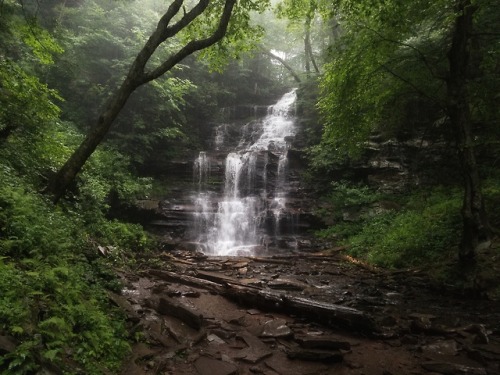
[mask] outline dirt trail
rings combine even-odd
[[[179,252],[165,255],[170,261],[170,269],[149,269],[137,275],[123,274],[126,286],[121,296],[111,295],[112,299],[128,312],[129,320],[139,339],[123,370],[123,374],[197,374],[201,375],[260,374],[275,375],[336,374],[379,375],[418,374],[500,374],[500,309],[497,301],[473,300],[430,289],[423,273],[412,271],[386,272],[353,264],[341,256],[314,254],[262,258],[240,257],[212,258],[197,254]]]

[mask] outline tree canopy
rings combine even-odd
[[[442,134],[453,134],[464,177],[464,205],[462,209],[464,224],[461,252],[463,256],[473,256],[480,243],[488,242],[488,224],[484,210],[477,164],[474,151],[476,144],[473,125],[483,123],[492,110],[478,110],[495,95],[488,84],[479,92],[476,80],[487,77],[497,83],[498,76],[489,60],[492,54],[498,56],[498,43],[489,37],[495,33],[491,28],[491,13],[484,13],[485,9],[493,10],[497,5],[490,1],[457,1],[453,3],[418,1],[409,3],[393,2],[364,3],[337,0],[334,5],[345,33],[331,52],[331,60],[326,66],[321,88],[322,92],[318,105],[325,122],[325,128],[322,145],[316,148],[318,163],[328,163],[331,158],[325,158],[325,153],[332,153],[340,157],[355,156],[373,131],[400,132],[410,129],[418,122],[429,125],[442,124]],[[417,104],[420,112],[412,118],[411,113]]]

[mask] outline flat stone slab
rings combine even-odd
[[[487,375],[487,372],[485,368],[477,367],[471,367],[459,364],[447,362],[426,362],[421,364],[425,370],[441,374],[448,375]]]
[[[266,358],[270,357],[273,353],[263,342],[256,337],[247,332],[242,332],[237,335],[249,346],[242,349],[232,357],[247,363],[255,364]]]
[[[351,350],[351,343],[340,338],[333,336],[328,335],[322,336],[316,336],[303,335],[295,337],[295,341],[300,344],[303,348],[316,349],[334,349]]]
[[[234,375],[238,374],[238,368],[233,364],[210,358],[206,357],[199,357],[194,364],[195,367],[199,375]]]
[[[338,350],[332,350],[330,351],[313,349],[301,348],[297,348],[295,349],[291,349],[287,352],[287,356],[292,359],[298,359],[307,361],[324,362],[343,362],[343,357],[342,353]]]
[[[158,307],[158,311],[160,314],[172,316],[179,319],[185,323],[189,326],[195,329],[200,329],[203,323],[203,315],[201,314],[193,308],[185,305],[169,297],[159,299]]]
[[[274,355],[270,358],[265,360],[265,364],[268,368],[281,375],[306,374],[335,374],[335,372],[329,370],[332,365],[321,362],[299,361],[288,358],[285,353],[281,352]]]
[[[457,344],[455,340],[443,340],[445,341],[440,341],[426,345],[421,348],[424,353],[431,354],[445,355],[454,356],[458,353],[458,349]]]
[[[297,291],[301,291],[308,287],[308,285],[304,283],[302,283],[296,280],[290,279],[281,278],[277,278],[277,279],[269,281],[268,283],[268,287],[272,289]]]
[[[291,329],[287,325],[286,320],[282,319],[275,319],[273,320],[267,321],[264,325],[262,333],[261,332],[260,337],[264,337],[269,338],[269,337],[276,338],[283,338],[291,336],[293,333]]]

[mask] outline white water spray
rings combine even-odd
[[[203,182],[208,177],[210,170],[210,160],[203,151],[195,161],[195,174],[198,178],[198,194],[195,200],[195,224],[200,250],[211,255],[253,255],[256,248],[267,246],[268,235],[262,226],[269,216],[274,217],[275,235],[278,231],[279,221],[286,210],[286,182],[288,138],[296,134],[293,111],[296,98],[295,90],[284,95],[274,106],[269,107],[268,115],[260,122],[253,121],[243,127],[241,140],[235,150],[227,155],[225,163],[225,174],[224,189],[221,199],[217,198],[203,190]],[[269,152],[278,160],[276,170],[273,171],[275,180],[273,191],[267,191]],[[215,144],[218,150],[222,142],[219,129],[217,130]],[[249,134],[254,135],[255,142],[248,144]],[[260,134],[254,134],[258,130]]]

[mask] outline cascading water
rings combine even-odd
[[[195,236],[202,252],[212,255],[253,255],[255,250],[267,246],[268,238],[279,233],[279,222],[286,210],[286,191],[287,151],[289,147],[289,139],[295,135],[294,115],[293,111],[296,98],[295,90],[284,95],[274,106],[269,107],[268,114],[260,121],[253,121],[243,126],[241,137],[237,145],[227,155],[224,168],[224,185],[222,195],[206,189],[207,181],[210,177],[211,161],[206,152],[201,152],[194,163],[194,177],[198,187],[198,193],[194,199],[195,209]],[[215,150],[220,150],[225,139],[223,133],[225,127],[221,126],[216,129]],[[265,224],[272,218],[274,229],[273,233],[266,233]],[[269,161],[275,160],[274,165]]]

